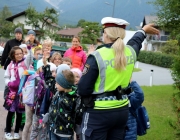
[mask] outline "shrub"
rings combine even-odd
[[[73,40],[69,38],[61,38],[58,40],[57,41],[67,42],[71,42]]]
[[[161,48],[162,53],[169,54],[177,55],[179,49],[178,42],[177,40],[170,40],[165,44],[166,45]]]
[[[179,138],[180,138],[180,50],[179,50],[176,57],[175,56],[174,61],[172,67],[172,77],[174,81],[174,86],[178,91],[178,92],[173,94],[173,102],[174,110],[177,116],[177,120],[174,124],[173,126],[175,129],[177,133],[176,133]]]
[[[173,55],[169,55],[158,52],[144,51],[140,51],[139,55],[137,60],[144,63],[155,65],[162,67],[169,68],[171,68],[171,66],[173,62],[174,57]]]

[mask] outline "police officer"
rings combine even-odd
[[[127,21],[120,19],[108,17],[104,17],[101,22],[103,25],[103,40],[104,44],[98,47],[98,49],[89,56],[86,62],[81,79],[78,86],[78,92],[81,96],[83,100],[85,107],[85,111],[83,116],[83,120],[81,128],[82,130],[82,140],[123,140],[125,129],[126,124],[128,116],[128,104],[129,102],[126,95],[128,92],[127,88],[133,71],[135,61],[138,54],[142,46],[141,44],[145,38],[147,33],[153,34],[157,34],[160,32],[152,26],[154,24],[147,25],[142,28],[142,30],[137,31],[133,37],[129,41],[125,47],[123,40],[125,36],[125,27],[129,24]]]

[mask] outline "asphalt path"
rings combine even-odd
[[[150,75],[151,77],[151,73],[153,78],[152,82],[153,80],[152,84],[155,85],[169,85],[173,84],[174,81],[173,80],[171,74],[170,69],[160,67],[156,66],[143,63],[138,62],[138,68],[142,69],[141,70],[140,72],[134,72],[132,76],[132,79],[138,82],[138,84],[142,86],[142,85],[149,86],[150,84]],[[153,72],[152,74],[151,72],[152,69],[153,71]],[[135,66],[137,66],[137,61],[136,64]]]

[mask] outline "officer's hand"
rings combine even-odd
[[[144,33],[151,34],[157,34],[158,35],[159,34],[159,30],[155,28],[154,29],[154,24],[150,23],[152,24],[149,24],[145,25],[142,29],[146,32]]]

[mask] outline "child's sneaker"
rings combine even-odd
[[[18,133],[14,133],[14,138],[15,140],[20,139],[20,137]]]
[[[5,133],[5,139],[9,140],[13,140],[13,135],[12,137],[11,133]]]

